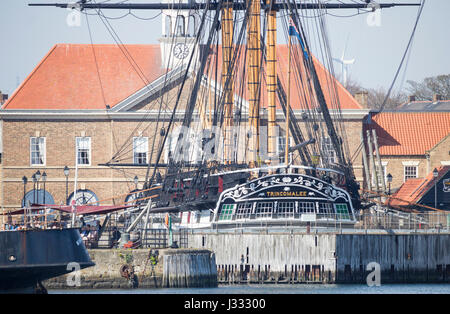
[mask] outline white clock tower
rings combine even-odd
[[[160,41],[162,64],[164,68],[174,69],[183,65],[187,65],[192,53],[194,53],[194,58],[191,64],[193,65],[197,63],[198,53],[198,47],[195,47],[195,38],[197,34],[198,18],[193,10],[185,10],[172,9],[168,10],[162,10],[162,37],[158,40]],[[170,3],[174,4],[183,3],[189,3],[193,0],[162,0],[161,3]]]

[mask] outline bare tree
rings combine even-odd
[[[347,80],[347,84],[346,88],[353,96],[357,93],[364,91],[368,92],[368,107],[374,109],[380,109],[383,103],[387,93],[385,89],[381,87],[377,88],[365,88],[357,81],[350,77]],[[385,105],[383,109],[394,109],[406,101],[407,97],[405,93],[400,91],[392,93],[387,100]],[[339,81],[339,75],[338,78]]]
[[[387,92],[384,88],[380,87],[373,89],[368,89],[368,107],[375,109],[392,110],[396,108],[407,100],[406,94],[400,91],[396,92],[391,92],[385,103],[383,109],[382,106],[386,98]]]
[[[406,89],[409,95],[415,95],[417,100],[432,100],[434,94],[440,95],[445,99],[450,99],[450,74],[445,75],[440,75],[432,77],[427,77],[421,82],[417,82],[410,80],[406,81],[409,86]]]

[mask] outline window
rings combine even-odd
[[[289,218],[294,218],[295,204],[294,202],[280,202],[279,201],[277,210],[278,216],[278,217]]]
[[[192,37],[196,36],[196,24],[195,17],[191,15],[188,19],[188,36]]]
[[[76,137],[76,148],[77,164],[80,165],[90,165],[91,161],[91,138],[89,137]]]
[[[133,160],[134,164],[146,164],[148,160],[147,161],[148,143],[148,137],[134,137],[133,140]]]
[[[258,218],[262,218],[271,217],[273,208],[273,202],[259,202],[256,207],[255,214],[256,214],[255,217]]]
[[[411,178],[417,178],[418,176],[417,166],[404,166],[404,181],[406,181]]]
[[[334,211],[331,203],[319,203],[319,213],[324,215],[325,216],[334,215]]]
[[[172,34],[172,29],[171,16],[166,16],[165,19],[165,37],[173,35]]]
[[[98,200],[99,202],[97,195],[92,191],[88,189],[81,189],[76,191],[75,196],[72,192],[68,198],[67,203],[69,205],[71,205],[73,201],[75,201],[75,205],[98,205]]]
[[[336,163],[336,153],[330,137],[322,137],[321,145],[322,155],[322,161],[324,165],[327,165]]]
[[[176,19],[176,28],[175,33],[176,31],[176,36],[185,36],[185,20],[184,16],[180,15],[178,15]]]
[[[299,212],[302,213],[315,213],[315,206],[314,202],[299,202]]]
[[[285,136],[278,136],[277,153],[277,155],[281,157],[279,157],[280,163],[284,163],[285,161],[285,152],[286,140]],[[292,153],[289,153],[289,162],[292,162]],[[292,144],[292,139],[290,136],[289,143],[291,146]]]
[[[238,203],[238,208],[236,214],[236,219],[242,219],[249,218],[252,210],[253,204],[254,203],[240,203],[239,205]]]
[[[348,209],[347,204],[335,204],[335,207],[338,220],[339,219],[350,219],[349,213]]]
[[[45,165],[46,149],[46,144],[45,137],[31,137],[30,140],[30,161],[31,165]]]
[[[231,220],[232,218],[233,213],[235,206],[235,204],[224,204],[221,211],[219,216],[219,220]]]

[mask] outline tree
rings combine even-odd
[[[430,101],[433,99],[433,95],[436,94],[441,95],[443,99],[450,99],[450,74],[445,75],[440,75],[432,77],[427,77],[421,82],[417,82],[410,80],[406,81],[409,86],[406,89],[409,95],[413,95],[416,96],[416,100],[426,100]]]
[[[385,103],[383,108],[381,108],[386,98],[387,92],[384,88],[380,87],[375,89],[368,89],[368,107],[375,109],[391,110],[396,108],[407,100],[406,94],[400,91],[396,92],[391,92]]]
[[[380,87],[376,88],[366,88],[362,87],[360,83],[356,81],[351,78],[347,79],[347,84],[346,88],[354,97],[356,93],[364,91],[368,92],[368,108],[375,109],[380,109],[385,99],[387,92],[384,88]],[[407,100],[406,94],[400,91],[398,92],[394,92],[389,96],[383,109],[394,109]]]

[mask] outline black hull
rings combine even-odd
[[[68,267],[68,263],[77,263],[81,269],[95,265],[91,260],[77,229],[53,229],[47,230],[11,231],[0,232],[0,290],[12,290],[23,289],[35,286],[38,282],[69,273],[75,269],[72,267]]]

